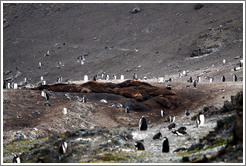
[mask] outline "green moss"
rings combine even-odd
[[[48,138],[42,138],[38,139],[29,141],[31,140],[22,140],[16,141],[3,145],[3,154],[4,156],[9,155],[11,155],[13,153],[19,153],[23,152],[28,151],[33,147],[35,143],[43,143]]]
[[[93,161],[90,162],[95,163],[116,163],[123,162],[125,160],[129,160],[129,161],[133,159],[138,159],[148,157],[148,155],[146,151],[140,152],[142,153],[132,152],[120,152],[116,151],[111,153],[108,152],[99,154],[97,157],[97,160]]]
[[[227,143],[227,140],[230,140],[228,141],[232,140],[232,137],[228,138],[230,139],[225,138],[221,138],[221,137],[217,139],[212,142],[212,145],[209,145],[204,148],[199,150],[198,148],[195,149],[191,151],[178,153],[177,156],[183,156],[181,157],[186,156],[188,156],[192,154],[199,153],[197,152],[203,151],[217,147],[224,145],[228,144]]]
[[[194,154],[199,152],[201,151],[197,148],[198,149],[195,149],[191,151],[185,152],[181,152],[176,155],[178,156],[183,156],[181,157],[192,155],[190,154]]]

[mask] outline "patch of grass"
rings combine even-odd
[[[38,138],[40,139],[30,140],[32,141],[28,140],[20,140],[11,142],[7,144],[3,145],[3,154],[4,156],[8,155],[11,155],[13,153],[21,153],[27,151],[28,151],[33,147],[35,143],[42,143],[46,141],[48,139],[46,138]]]
[[[197,148],[191,151],[185,152],[181,152],[176,155],[178,156],[182,156],[182,157],[191,155],[192,154],[193,154],[203,151],[217,147],[224,145],[228,144],[227,143],[227,138],[221,138],[221,137],[217,139],[212,142],[212,145],[209,145],[202,149]],[[231,138],[230,136],[229,141],[232,140],[232,136]]]
[[[142,151],[141,153],[133,152],[123,152],[115,151],[111,153],[110,152],[102,153],[97,156],[98,160],[92,161],[92,163],[118,163],[123,161],[126,160],[138,159],[148,157],[148,155],[146,151]]]

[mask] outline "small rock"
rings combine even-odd
[[[198,4],[195,4],[194,9],[197,10],[202,8],[204,6],[200,3],[196,3]]]

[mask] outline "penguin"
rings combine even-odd
[[[225,82],[225,76],[222,76],[221,81],[224,82]]]
[[[62,66],[65,66],[61,64],[63,63],[60,62],[57,62],[58,66],[56,67],[60,69]]]
[[[97,76],[96,74],[93,78],[93,81],[96,81],[97,80]]]
[[[171,90],[172,90],[171,85],[167,85],[166,89]]]
[[[106,78],[104,79],[109,80],[109,75],[106,75]]]
[[[137,75],[138,74],[134,73],[133,78],[133,80],[137,80]]]
[[[38,67],[39,69],[42,68],[42,63],[40,61]]]
[[[197,83],[197,81],[195,80],[194,80],[193,85],[196,89]]]
[[[192,83],[193,82],[192,77],[190,77],[189,82]]]
[[[162,152],[164,153],[168,153],[169,151],[169,142],[167,137],[164,137],[162,145]]]
[[[19,156],[21,155],[17,155],[13,153],[12,153],[14,156],[12,160],[12,163],[21,163],[22,161],[21,157]]]
[[[3,83],[3,89],[7,89],[7,84],[5,80]]]
[[[179,73],[179,78],[182,78],[182,73]]]
[[[181,127],[177,130],[171,131],[178,136],[181,136],[187,134],[186,129],[186,127]]]
[[[66,115],[67,113],[67,108],[63,108],[62,111],[63,115]]]
[[[71,98],[69,94],[70,93],[66,93],[64,94],[70,101],[71,99]]]
[[[180,132],[178,133],[187,134],[186,132],[187,128],[185,127],[181,127],[176,131]]]
[[[196,119],[196,125],[197,127],[202,126],[204,125],[205,121],[205,119],[204,114],[200,113],[199,113]]]
[[[57,83],[61,83],[62,81],[62,77],[57,77]]]
[[[76,99],[80,102],[82,102],[83,98],[82,100],[79,96],[76,96]]]
[[[85,103],[87,102],[87,98],[85,94],[82,99],[82,102]]]
[[[161,115],[163,118],[165,114],[164,110],[161,110]]]
[[[188,109],[185,111],[185,115],[188,116],[190,115],[190,111]]]
[[[135,142],[135,146],[136,150],[145,150],[145,148],[143,144],[143,143],[140,142],[140,141],[136,141],[138,142]]]
[[[48,107],[52,105],[48,102],[44,102],[44,105]]]
[[[139,7],[137,7],[133,9],[131,13],[135,14],[141,11]]]
[[[171,117],[173,116],[168,116],[166,120],[168,122],[174,123],[175,121],[175,116]]]
[[[147,130],[148,127],[146,118],[143,116],[142,117],[139,122],[139,129],[140,131]]]
[[[233,81],[236,82],[237,81],[237,77],[235,73],[233,76]]]
[[[45,55],[45,56],[49,56],[50,54],[49,49],[46,54]]]
[[[159,132],[153,136],[153,140],[160,139],[161,136],[162,138],[162,134]]]
[[[129,113],[129,107],[125,107],[125,113]]]
[[[49,95],[45,92],[47,91],[42,90],[41,92],[41,96],[45,98],[47,100],[49,100]]]
[[[59,153],[61,154],[65,154],[67,152],[68,146],[67,142],[63,141],[63,143],[62,141],[59,147]]]
[[[81,59],[80,64],[83,65],[84,63],[83,59],[82,61]]]
[[[171,129],[176,127],[176,124],[175,123],[171,123],[168,127],[169,130],[171,130]]]
[[[44,79],[41,84],[44,85],[46,85],[46,81]]]

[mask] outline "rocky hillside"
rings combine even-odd
[[[57,3],[3,3],[3,72],[4,86],[3,93],[3,163],[12,163],[13,154],[20,154],[23,163],[100,163],[104,162],[145,163],[221,162],[228,163],[243,162],[243,73],[244,69],[243,58],[243,5],[238,3],[204,3],[200,4],[190,3],[167,4],[163,3],[152,4],[136,3],[113,4],[105,3],[101,4]],[[139,119],[143,116],[147,119],[148,131],[138,131]],[[163,137],[168,137],[171,150],[167,153],[162,153],[162,147]],[[69,145],[66,153],[62,154],[58,148],[64,140]],[[145,150],[141,151],[135,149],[134,144],[137,140],[144,144]],[[196,125],[198,117],[201,112],[205,117],[205,123],[201,125]],[[175,128],[169,129],[171,124],[168,116],[175,117]],[[184,135],[177,134],[179,127],[186,128]],[[153,140],[153,136],[159,132],[163,135],[160,139]],[[84,75],[88,75],[90,81],[84,81]],[[135,72],[139,77],[132,81]],[[83,96],[87,96],[87,103],[82,100]],[[221,76],[225,76],[225,82],[221,82]],[[48,94],[49,98],[42,96],[44,92]],[[190,111],[190,115],[185,114],[186,109]],[[14,86],[7,88],[9,83]],[[119,79],[122,74],[125,79]],[[163,109],[165,114],[160,116]]]
[[[146,77],[150,78],[174,74],[175,75],[184,70],[194,71],[212,66],[218,67],[222,65],[222,60],[226,58],[226,64],[229,65],[225,73],[229,73],[231,69],[238,64],[239,60],[233,59],[236,57],[242,59],[243,54],[242,50],[243,28],[243,16],[242,12],[243,8],[243,4],[213,4],[205,3],[198,7],[194,4],[135,4],[133,3],[125,4],[52,4],[52,3],[42,4],[4,4],[3,16],[4,20],[4,29],[3,56],[4,64],[3,69],[5,73],[4,78],[12,82],[18,82],[23,81],[25,77],[31,83],[36,84],[42,75],[48,84],[56,82],[57,77],[63,77],[63,81],[72,80],[81,80],[86,73],[91,80],[95,74],[109,74],[111,79],[114,74],[119,78],[120,74],[124,74],[128,79],[132,77],[133,73],[137,73],[140,78]],[[84,56],[84,64],[78,61],[79,56]],[[42,67],[38,68],[41,61]],[[132,12],[135,8],[136,12]]]

